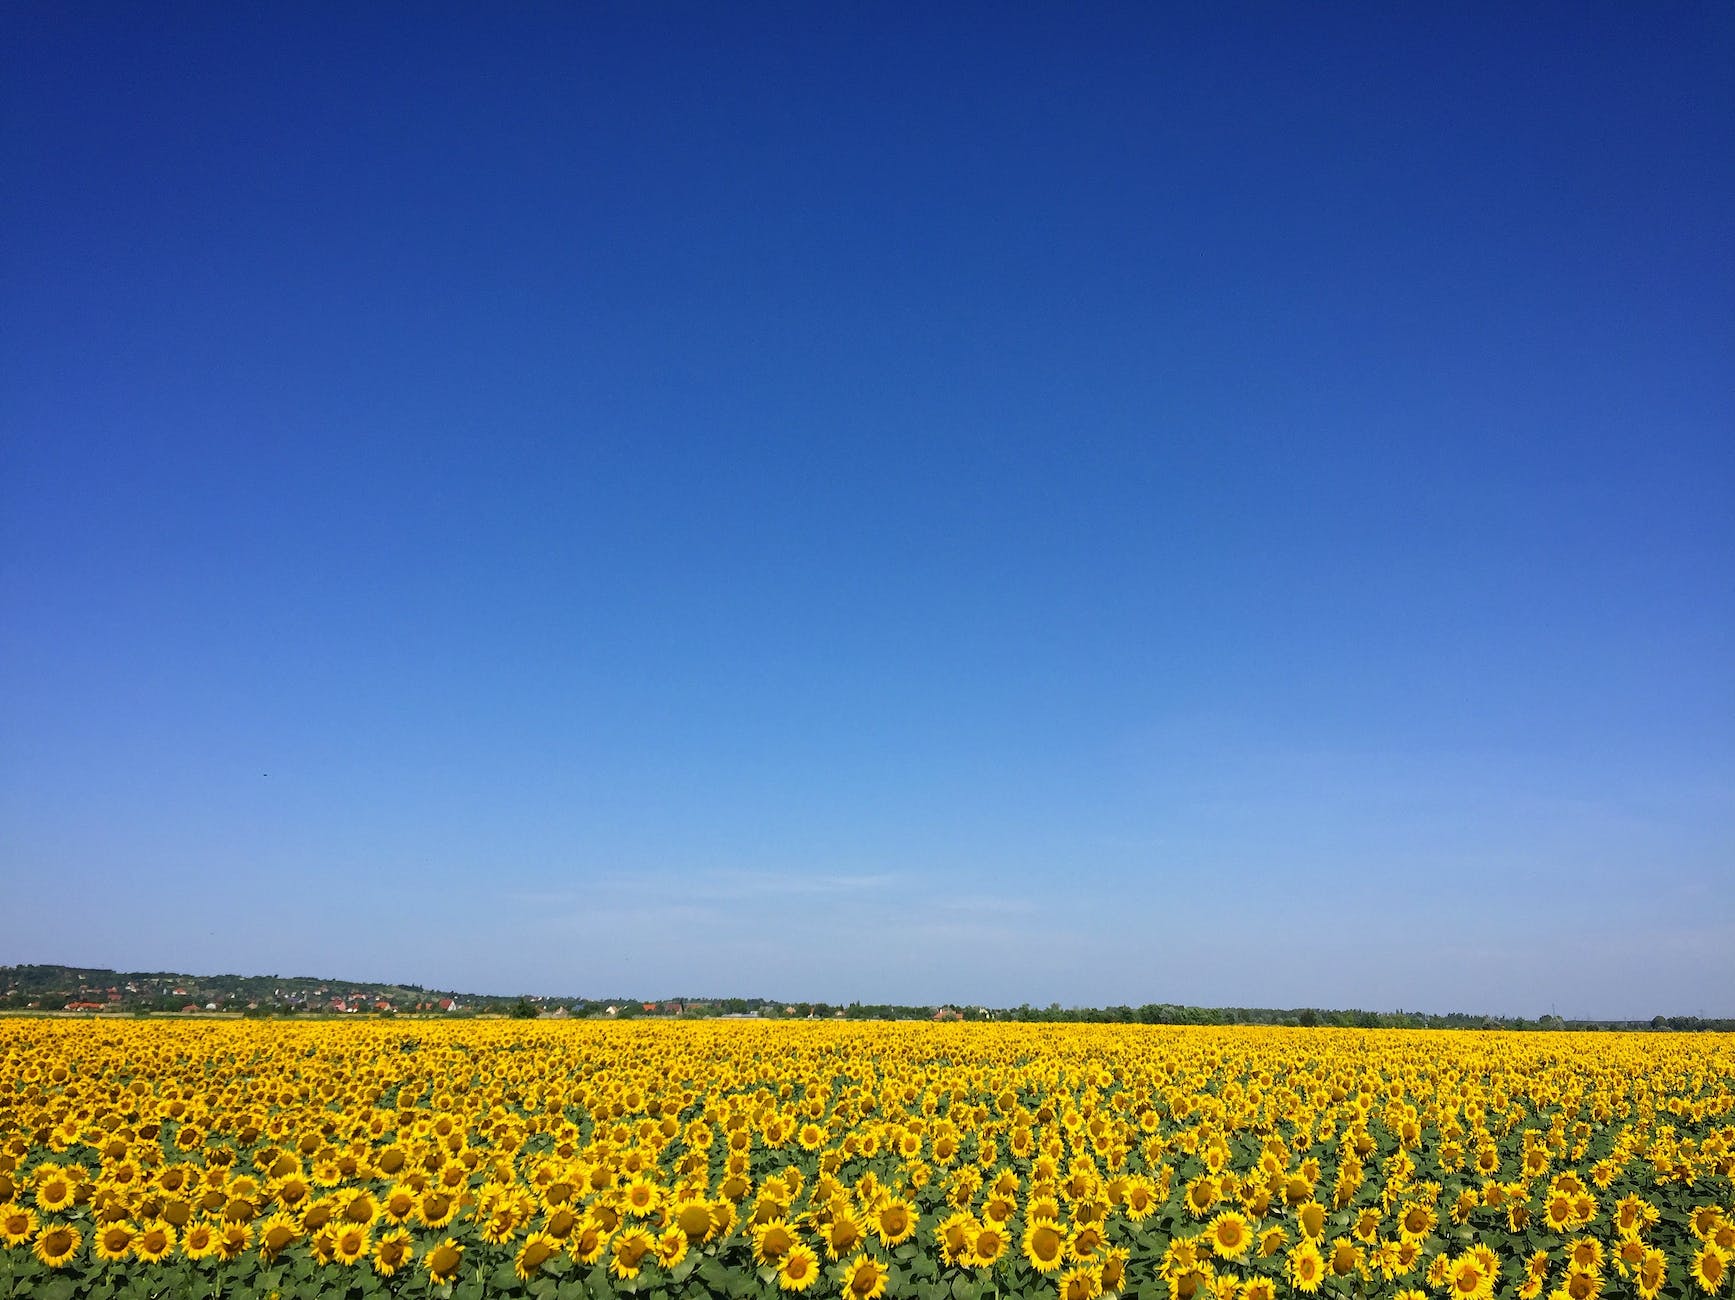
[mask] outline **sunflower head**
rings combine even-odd
[[[1715,1295],[1724,1285],[1728,1278],[1729,1263],[1713,1243],[1706,1242],[1694,1256],[1689,1267],[1689,1274],[1695,1285],[1707,1295]]]
[[[40,1230],[33,1243],[33,1252],[38,1260],[50,1268],[59,1268],[65,1265],[73,1258],[82,1242],[82,1237],[78,1229],[64,1224],[53,1224]]]
[[[455,1279],[460,1269],[464,1248],[453,1239],[449,1237],[426,1252],[423,1262],[432,1284],[441,1285]]]
[[[804,1243],[796,1242],[778,1263],[777,1282],[780,1290],[797,1292],[809,1289],[819,1278],[818,1254]]]
[[[844,1266],[841,1273],[841,1284],[845,1300],[876,1300],[885,1293],[888,1278],[885,1267],[871,1255],[864,1253],[857,1255]]]

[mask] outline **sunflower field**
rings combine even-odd
[[[1298,1293],[1342,1300],[1580,1300],[1728,1295],[1735,1252],[1735,1038],[1720,1035],[1554,1034],[971,1024],[397,1022],[284,1023],[0,1020],[0,1297],[537,1297],[564,1300],[769,1300],[796,1292],[832,1300],[1269,1300]]]

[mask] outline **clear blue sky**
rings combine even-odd
[[[0,865],[5,961],[389,978],[499,992],[754,994],[846,1000],[1313,1005],[1622,1016],[1735,1010],[1735,9],[1725,5],[585,5],[7,5],[0,12]]]

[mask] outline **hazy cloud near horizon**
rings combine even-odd
[[[743,995],[876,1002],[1098,1005],[1158,1001],[1207,1005],[1312,1006],[1616,1018],[1727,1013],[1735,979],[1735,913],[1717,875],[1722,845],[1682,829],[1728,817],[1729,800],[1672,794],[1599,816],[1556,794],[1522,796],[1491,780],[1491,802],[1452,807],[1444,772],[1413,781],[1388,763],[1380,776],[1338,759],[1325,766],[1337,775],[1281,794],[1252,779],[1236,781],[1234,799],[1210,800],[1195,776],[1187,812],[1165,808],[1162,833],[1102,835],[1088,856],[1020,840],[1020,826],[999,827],[988,855],[919,859],[920,829],[877,848],[897,868],[823,872],[745,865],[740,826],[690,868],[525,867],[471,856],[461,842],[487,843],[489,826],[406,825],[366,863],[331,833],[284,841],[234,869],[171,870],[172,849],[147,874],[177,884],[136,890],[123,910],[79,910],[9,940],[10,960],[213,971],[300,973],[416,982],[483,992],[604,996]],[[66,881],[18,873],[26,914],[55,917]],[[268,882],[266,911],[254,893],[224,888],[224,878]],[[1070,832],[1046,811],[1030,815],[1060,843]],[[312,877],[286,866],[299,858],[331,862]],[[125,840],[95,837],[88,851],[123,852]],[[658,837],[646,834],[639,854],[653,859]],[[1244,774],[1272,760],[1246,760]]]

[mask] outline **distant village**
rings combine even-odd
[[[530,994],[501,996],[428,989],[419,986],[283,976],[209,976],[40,965],[0,965],[0,1014],[109,1016],[304,1017],[493,1017],[608,1020],[658,1019],[675,1020],[717,1019],[1068,1022],[1194,1026],[1253,1026],[1428,1030],[1735,1032],[1735,1018],[1659,1014],[1647,1020],[1593,1020],[1564,1018],[1551,1012],[1533,1019],[1460,1012],[1440,1014],[1394,1011],[1205,1007],[1165,1003],[1103,1007],[1021,1006],[992,1009],[978,1005],[835,1004],[762,998],[672,998],[654,1001],[619,997],[595,998]]]

